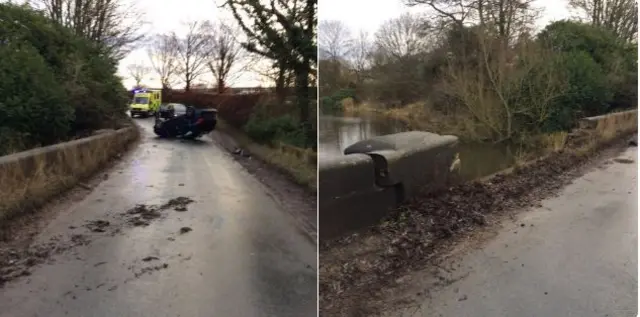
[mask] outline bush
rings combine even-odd
[[[0,41],[3,45],[0,51],[2,63],[0,77],[0,114],[3,128],[2,141],[8,141],[10,137],[12,146],[3,146],[0,150],[1,155],[10,150],[20,150],[39,145],[48,145],[72,137],[82,131],[116,127],[119,121],[124,118],[128,98],[120,79],[116,74],[118,61],[112,59],[102,53],[92,41],[76,36],[73,32],[50,20],[40,13],[24,5],[20,6],[3,2],[0,6]]]
[[[569,89],[560,101],[564,106],[574,109],[582,116],[591,116],[606,113],[609,109],[609,104],[612,100],[613,96],[612,90],[608,83],[606,74],[600,65],[598,65],[586,52],[572,52],[563,54],[562,61],[569,85]]]
[[[565,62],[560,69],[566,70],[572,88],[569,95],[564,98],[572,106],[583,105],[577,108],[585,115],[597,115],[602,114],[614,108],[627,108],[637,105],[637,45],[628,43],[618,38],[608,30],[584,23],[569,21],[559,21],[549,25],[539,34],[538,39],[555,52],[561,55]]]
[[[63,89],[56,80],[51,70],[46,64],[44,60],[31,45],[23,43],[10,43],[0,46],[0,94],[0,126],[3,130],[0,134],[0,153],[4,154],[14,151],[23,150],[30,146],[41,144],[50,144],[66,138],[70,130],[70,124],[74,117],[73,113],[74,109],[66,101],[62,93]]]
[[[294,118],[289,115],[271,118],[264,118],[257,115],[252,115],[250,119],[244,128],[245,131],[250,138],[259,143],[273,145],[278,141],[299,147],[305,147],[305,137],[300,125]]]
[[[342,89],[337,92],[331,96],[326,96],[321,98],[321,106],[324,113],[330,114],[335,113],[339,113],[343,111],[342,100],[348,98],[352,98],[356,101],[356,96],[355,89],[348,88],[350,89]]]

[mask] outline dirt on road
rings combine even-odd
[[[538,204],[543,199],[555,194],[560,189],[594,165],[615,156],[627,147],[627,139],[617,141],[605,150],[593,155],[578,155],[572,152],[557,153],[507,174],[496,175],[489,180],[465,183],[443,191],[421,194],[395,210],[378,225],[359,233],[321,244],[320,249],[320,316],[372,316],[379,313],[379,309],[386,305],[382,297],[384,290],[395,284],[405,273],[430,266],[437,266],[446,252],[461,238],[469,235],[480,228],[490,228],[515,212]],[[450,283],[443,276],[440,283]]]
[[[112,219],[108,220],[102,219],[88,220],[84,226],[84,232],[76,233],[83,228],[69,227],[70,231],[77,232],[71,234],[67,237],[61,236],[55,236],[46,242],[34,244],[34,238],[46,224],[48,220],[46,212],[41,215],[14,221],[11,230],[13,234],[5,235],[5,239],[0,242],[0,288],[6,283],[20,277],[29,276],[31,269],[37,265],[50,261],[54,255],[69,251],[77,246],[90,244],[95,234],[105,233],[114,236],[122,232],[122,228],[127,225],[132,226],[148,226],[153,221],[167,215],[166,211],[176,208],[186,211],[187,205],[194,201],[187,197],[176,197],[159,206],[138,205],[119,214],[121,219]],[[179,232],[192,231],[189,227],[184,227]]]

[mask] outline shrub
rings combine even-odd
[[[305,147],[305,137],[300,125],[294,118],[288,115],[278,117],[268,118],[261,117],[258,115],[252,115],[244,129],[248,136],[255,141],[264,144],[273,144],[278,141],[279,141],[300,147]]]
[[[2,63],[0,77],[1,89],[0,100],[2,120],[11,121],[2,125],[4,129],[2,138],[6,141],[8,135],[12,135],[12,147],[26,148],[38,145],[47,145],[70,137],[82,130],[92,130],[117,126],[117,122],[124,118],[128,99],[120,78],[116,76],[117,61],[105,56],[92,41],[76,36],[73,32],[50,20],[39,12],[24,5],[20,6],[3,2],[0,6],[0,40],[2,44]]]
[[[342,100],[347,98],[351,98],[356,100],[356,96],[355,89],[349,88],[347,89],[341,89],[331,96],[326,96],[321,98],[321,105],[323,112],[330,114],[333,113],[339,113],[343,111]]]
[[[73,113],[74,109],[66,101],[63,94],[63,90],[44,60],[33,47],[26,43],[10,43],[0,46],[0,94],[0,126],[3,130],[0,134],[0,153],[5,154],[12,151],[23,150],[30,146],[41,144],[50,144],[60,140],[66,138],[70,130],[70,124],[74,118]]]
[[[575,109],[581,110],[585,115],[598,115],[615,108],[625,108],[633,106],[637,103],[637,45],[627,43],[609,31],[589,24],[571,21],[559,21],[549,25],[539,34],[538,39],[555,52],[561,55],[565,63],[560,68],[567,72],[572,88],[570,95],[564,100],[574,106],[580,102],[583,106]],[[591,93],[587,90],[594,89]]]

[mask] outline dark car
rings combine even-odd
[[[187,106],[183,104],[177,103],[167,103],[160,105],[160,107],[158,113],[159,117],[163,119],[168,119],[176,117],[182,115],[186,114],[187,110]]]
[[[168,118],[157,117],[154,127],[154,131],[158,136],[167,138],[174,137],[192,138],[193,139],[198,138],[214,130],[217,122],[217,109],[196,109],[193,107],[185,106],[185,113],[183,114]]]

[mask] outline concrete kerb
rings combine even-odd
[[[390,209],[397,206],[415,193],[419,189],[434,190],[448,185],[452,174],[449,169],[457,153],[458,138],[454,136],[443,136],[426,132],[412,131],[376,137],[353,144],[344,151],[345,156],[322,160],[319,165],[319,185],[322,189],[319,193],[321,239],[331,239],[376,223],[388,213]]]
[[[106,130],[89,137],[21,152],[0,157],[0,179],[2,187],[2,195],[0,201],[0,220],[12,217],[41,206],[49,200],[73,186],[80,180],[93,174],[114,157],[123,152],[131,143],[137,139],[139,132],[135,126],[130,126],[115,130]]]

